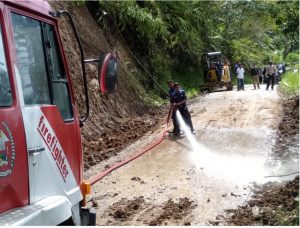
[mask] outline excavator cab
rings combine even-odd
[[[211,92],[215,90],[217,88],[221,88],[226,87],[227,90],[232,90],[233,87],[231,78],[230,73],[229,64],[227,60],[222,56],[221,52],[210,52],[202,55],[201,62],[201,66],[203,73],[203,84],[200,85],[200,90],[205,91]]]

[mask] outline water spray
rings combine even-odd
[[[181,114],[177,109],[176,111],[176,116],[177,120],[179,123],[180,128],[183,130],[187,138],[191,144],[193,148],[193,150],[198,147],[198,142],[197,142],[195,137],[194,136],[191,132],[191,128],[190,130],[189,127],[188,127],[183,119],[182,115]]]
[[[190,153],[190,157],[196,168],[202,170],[209,175],[222,177],[231,181],[240,183],[243,182],[256,181],[260,182],[263,181],[265,172],[264,165],[264,160],[260,158],[256,157],[249,156],[235,156],[224,154],[220,154],[213,151],[207,147],[197,141],[195,137],[185,122],[179,111],[177,109],[176,113],[176,117],[179,123],[180,127],[184,132],[188,141],[192,145],[192,150]]]

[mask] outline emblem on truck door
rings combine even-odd
[[[15,145],[13,137],[11,132],[9,128],[5,122],[0,123],[0,178],[3,177],[10,175],[14,166],[15,154]]]

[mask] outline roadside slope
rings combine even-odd
[[[110,47],[105,37],[95,21],[92,17],[85,5],[76,6],[74,2],[63,2],[49,1],[54,9],[67,9],[72,15],[79,33],[83,46],[85,58],[98,58],[99,54],[114,50],[118,52],[120,58],[119,65],[118,91],[114,94],[106,95],[100,94],[97,76],[97,65],[86,64],[90,102],[90,118],[86,121],[85,126],[81,129],[84,153],[85,170],[96,164],[116,154],[121,149],[135,140],[151,129],[160,119],[161,110],[152,111],[145,103],[143,99],[144,93],[143,89],[134,76],[136,68],[125,48],[123,43],[116,40],[114,47]],[[81,114],[85,113],[85,101],[81,69],[80,60],[79,49],[75,40],[70,24],[64,16],[59,21],[59,27],[73,83],[73,87],[77,105]]]

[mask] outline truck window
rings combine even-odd
[[[68,83],[65,73],[62,60],[56,39],[54,27],[52,25],[24,16],[12,12],[12,20],[18,68],[21,79],[24,101],[25,105],[40,104],[53,104],[57,106],[60,112],[62,117],[65,121],[73,119],[73,114],[70,97]]]
[[[0,25],[0,107],[11,106],[12,104],[13,99],[12,98],[10,82],[9,80],[7,68],[4,50],[3,40],[2,37],[2,32],[1,23]]]
[[[26,105],[37,104],[51,104],[51,101],[49,85],[47,78],[47,73],[46,68],[44,51],[42,39],[42,35],[40,23],[36,20],[23,16],[16,14],[12,14],[12,19],[16,52],[17,63],[17,67],[21,78],[22,90],[24,98],[24,102]]]
[[[54,26],[44,23],[43,24],[43,29],[44,33],[47,38],[46,43],[46,48],[47,58],[52,85],[53,91],[53,101],[55,105],[57,105],[60,110],[61,114],[65,120],[73,119],[73,114],[70,97],[68,86],[68,82],[66,76],[63,65],[62,58],[59,51],[58,44],[55,34]]]

